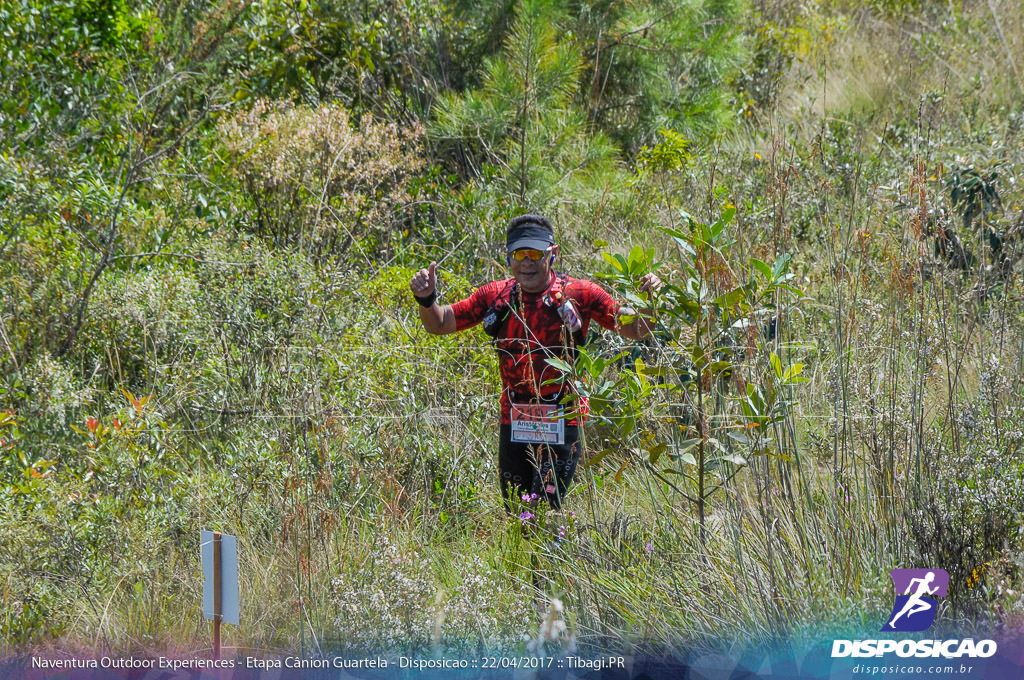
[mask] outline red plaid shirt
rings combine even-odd
[[[573,345],[572,335],[563,323],[556,308],[543,303],[544,293],[525,293],[511,278],[486,284],[475,290],[471,296],[452,305],[457,330],[464,330],[481,322],[489,308],[500,300],[513,307],[504,328],[495,341],[503,387],[501,398],[501,424],[510,424],[510,404],[531,402],[538,394],[543,399],[554,399],[564,388],[556,383],[545,385],[546,381],[560,377],[560,372],[545,361],[550,357],[557,357],[572,362],[573,354],[566,350]],[[557,275],[564,296],[572,301],[582,321],[581,335],[585,338],[591,319],[606,329],[614,329],[618,306],[607,292],[593,282]],[[510,300],[514,288],[520,300]]]

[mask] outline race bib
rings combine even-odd
[[[563,444],[565,440],[564,433],[565,423],[564,419],[560,418],[561,410],[559,406],[548,404],[520,404],[512,403],[510,412],[511,422],[511,442],[534,443]]]

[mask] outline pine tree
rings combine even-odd
[[[583,109],[576,103],[585,64],[577,45],[564,30],[567,18],[557,4],[540,0],[524,0],[498,55],[485,61],[481,88],[466,93],[441,97],[432,131],[436,139],[455,145],[461,155],[463,170],[472,177],[484,174],[485,166],[494,167],[500,188],[524,206],[540,207],[548,205],[557,196],[584,189],[588,175],[606,170],[615,162],[616,150],[605,135],[593,130]]]

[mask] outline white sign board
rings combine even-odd
[[[221,534],[221,555],[220,559],[221,573],[221,621],[239,625],[239,595],[237,549],[237,538],[231,535]],[[201,535],[201,555],[204,578],[203,595],[203,617],[209,619],[215,618],[214,588],[214,532],[202,530]]]

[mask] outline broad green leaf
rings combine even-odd
[[[778,281],[785,272],[791,259],[790,254],[784,253],[777,258],[773,267],[773,281]]]
[[[721,216],[710,228],[708,242],[714,242],[718,238],[725,228],[733,219],[736,213],[736,209],[735,206],[729,205],[723,212]]]
[[[756,258],[750,258],[750,265],[763,275],[768,282],[774,281],[773,271],[771,267],[766,263]]]
[[[688,239],[673,237],[678,246],[686,253],[690,256],[693,257],[697,254]]]
[[[616,449],[609,447],[602,450],[592,455],[584,462],[583,467],[585,468],[594,467],[601,463],[609,454],[613,453]]]
[[[546,362],[550,365],[563,372],[564,373],[572,373],[573,370],[571,365],[570,365],[564,360],[552,357],[548,357],[550,358],[546,358]]]
[[[682,441],[674,448],[674,452],[670,455],[671,457],[685,460],[690,454],[686,453],[700,443],[701,439],[699,438],[691,438]]]
[[[733,366],[733,362],[724,360],[720,361],[716,361],[711,363],[709,370],[714,374],[720,374],[726,371],[731,369]]]
[[[614,269],[619,272],[623,272],[624,270],[620,265],[619,259],[611,254],[606,252],[602,252],[601,254],[604,260]]]
[[[642,270],[644,262],[644,249],[639,245],[634,245],[631,249],[628,258],[628,270],[630,274],[635,274]]]
[[[742,445],[750,445],[751,441],[743,431],[739,430],[731,430],[726,432],[726,436],[738,443]]]
[[[727,309],[735,306],[740,302],[745,299],[745,292],[742,287],[738,287],[720,296],[713,301],[714,304]]]
[[[784,383],[785,382],[789,382],[793,378],[794,378],[802,373],[803,367],[801,363],[794,363],[786,369],[782,379]]]

